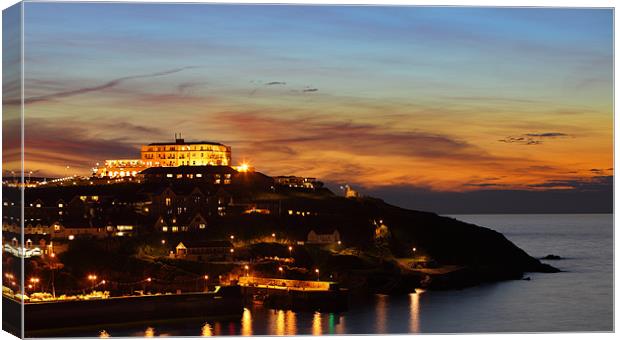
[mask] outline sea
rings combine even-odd
[[[534,257],[540,258],[550,254],[560,255],[563,259],[543,261],[563,270],[559,273],[527,273],[528,280],[515,280],[486,284],[461,290],[443,291],[430,291],[418,290],[413,294],[395,296],[375,295],[365,300],[351,302],[349,311],[340,313],[300,312],[270,309],[258,305],[245,309],[242,319],[235,322],[209,322],[199,321],[151,323],[139,326],[122,326],[104,329],[96,328],[65,333],[60,336],[112,337],[143,336],[212,336],[235,335],[306,335],[440,333],[493,333],[613,331],[613,214],[548,214],[520,215],[450,215],[457,219],[493,229],[504,234],[508,239]]]

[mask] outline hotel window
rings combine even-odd
[[[200,178],[204,175],[200,174],[196,174],[197,179],[198,178]]]
[[[172,228],[172,232],[178,232],[178,227],[177,226],[173,226]]]
[[[41,208],[41,204],[39,203],[37,203],[36,206],[37,208]]]
[[[206,224],[202,223],[200,224],[199,225],[199,229],[205,229],[206,228]]]
[[[171,204],[171,198],[165,198],[165,204],[166,206],[170,206]]]
[[[220,184],[221,180],[220,179],[216,179],[215,182],[215,184]]]
[[[54,231],[60,231],[60,225],[54,225]]]
[[[231,174],[226,174],[225,177],[227,178],[231,178]]]
[[[167,226],[163,226],[162,229],[163,232],[167,232],[168,231],[168,227]]]
[[[58,206],[60,208],[62,208],[63,207],[63,203],[59,203]]]
[[[168,178],[172,178],[173,176],[173,174],[167,174],[166,177]]]
[[[183,174],[177,174],[176,178],[182,178],[183,176]]]

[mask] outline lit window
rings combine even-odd
[[[198,178],[200,178],[204,175],[200,174],[196,174],[197,179]]]
[[[60,225],[54,225],[54,231],[60,231]]]
[[[288,214],[291,215],[293,215],[293,210],[288,210]]]
[[[168,178],[172,178],[173,176],[173,174],[167,174],[166,177]]]
[[[59,203],[58,206],[60,208],[62,208],[63,207],[63,203]]]
[[[68,238],[68,240],[74,240],[75,236],[73,235],[69,235]]]
[[[163,226],[162,229],[163,232],[167,232],[168,231],[168,227],[167,226]]]
[[[172,232],[178,232],[178,227],[177,226],[173,226],[172,228]]]
[[[183,174],[177,174],[176,178],[177,177],[178,178],[182,178],[183,176]]]
[[[171,204],[171,198],[165,198],[165,204],[166,206],[170,206]]]
[[[129,231],[133,230],[133,226],[123,225],[119,225],[118,227],[117,225],[117,230],[122,231]]]
[[[39,203],[38,202],[35,206],[38,208],[41,208],[41,204]]]
[[[206,228],[206,224],[202,223],[200,224],[199,225],[199,229],[205,229]]]

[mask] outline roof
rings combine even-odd
[[[190,142],[180,141],[177,141],[173,142],[161,142],[151,143],[147,145],[150,146],[156,146],[177,145],[195,145],[206,144],[210,145],[227,146],[225,145],[217,142],[203,141]]]
[[[143,170],[140,174],[150,175],[165,174],[186,174],[209,173],[234,173],[238,172],[231,167],[227,166],[211,165],[197,166],[183,165],[185,166],[171,167],[153,167]]]
[[[189,240],[182,241],[178,244],[183,244],[187,248],[232,248],[233,246],[230,241],[226,240],[211,240],[203,241]]]

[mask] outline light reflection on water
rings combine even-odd
[[[340,313],[314,312],[296,312],[288,310],[281,310],[269,309],[259,305],[245,308],[241,318],[238,322],[222,321],[212,321],[195,324],[189,323],[153,325],[143,327],[141,331],[127,332],[127,329],[108,329],[100,332],[100,336],[142,336],[146,337],[161,336],[192,336],[199,335],[204,337],[232,335],[250,336],[255,335],[320,335],[361,333],[367,330],[357,328],[361,326],[370,327],[373,333],[387,333],[391,330],[386,326],[390,323],[390,305],[398,301],[409,305],[405,310],[409,312],[409,315],[398,315],[409,319],[409,324],[403,323],[403,332],[420,332],[420,294],[411,293],[408,297],[392,297],[385,295],[375,295],[371,301],[374,321],[369,323],[364,320],[364,315],[370,316],[366,310],[355,316],[351,315],[352,324],[356,329],[348,329],[346,321],[349,313],[358,313],[353,311]]]
[[[420,333],[420,295],[425,291],[421,289],[416,289],[416,293],[409,294],[410,302],[410,314],[409,325],[411,333]]]

